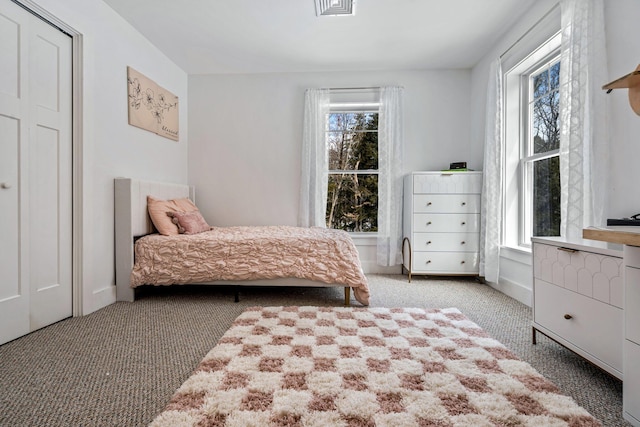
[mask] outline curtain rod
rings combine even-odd
[[[333,91],[337,91],[356,90],[376,90],[381,88],[378,86],[374,87],[356,87],[336,88],[327,88],[328,90]]]
[[[553,12],[560,7],[559,3],[558,3],[548,11],[537,21],[520,37],[512,44],[500,55],[500,60],[512,49],[521,41],[543,21]]]

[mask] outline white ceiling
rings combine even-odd
[[[356,0],[356,16],[316,17],[314,0],[104,0],[117,12],[185,71],[190,74],[329,71],[462,68],[472,68],[495,43],[499,37],[536,0]]]

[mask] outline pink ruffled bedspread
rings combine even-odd
[[[140,238],[135,245],[135,263],[131,275],[131,287],[147,284],[160,285],[205,283],[220,280],[236,281],[285,278],[296,278],[317,281],[333,285],[338,284],[353,288],[355,298],[364,305],[369,305],[369,291],[367,279],[362,270],[357,250],[350,236],[345,231],[313,227],[309,228],[286,226],[262,226],[254,227],[239,226],[235,227],[215,227],[210,231],[191,235],[165,236],[153,234]]]

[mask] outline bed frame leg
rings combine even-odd
[[[349,307],[350,305],[350,292],[351,288],[350,287],[346,287],[344,288],[345,302],[345,306]]]
[[[240,301],[239,298],[239,291],[240,287],[239,286],[235,286],[234,291],[235,291],[234,298],[234,302],[237,303]]]

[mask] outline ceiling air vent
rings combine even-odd
[[[336,16],[355,15],[355,9],[354,0],[315,0],[316,8],[316,12],[317,16]]]

